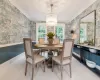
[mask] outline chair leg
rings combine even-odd
[[[27,68],[28,64],[26,61],[25,72],[25,77],[27,73]]]
[[[45,59],[44,61],[44,73],[45,71]]]
[[[63,66],[61,64],[61,80],[63,80]]]
[[[71,67],[71,63],[69,64],[70,72],[70,78],[72,78],[72,72]]]
[[[36,64],[35,66],[37,69],[38,65],[38,64]]]
[[[40,49],[40,54],[42,57],[42,51]]]
[[[32,65],[32,80],[33,80],[34,74],[34,68],[35,68],[33,64]]]
[[[44,52],[41,52],[41,55],[44,56]]]
[[[53,58],[52,60],[52,73],[54,68],[53,62]]]

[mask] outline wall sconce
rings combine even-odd
[[[76,35],[74,30],[71,30],[70,32],[72,36],[72,39],[76,39],[77,37],[77,33]]]

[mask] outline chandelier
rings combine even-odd
[[[49,26],[56,26],[57,24],[57,15],[53,14],[52,10],[53,8],[53,4],[51,2],[50,7],[51,7],[51,11],[46,17],[46,25]]]

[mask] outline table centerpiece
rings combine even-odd
[[[52,45],[53,43],[54,38],[55,34],[53,32],[49,32],[48,34],[47,32],[48,41],[49,45]]]

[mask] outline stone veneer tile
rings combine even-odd
[[[15,7],[13,7],[15,6],[11,4],[9,0],[0,0],[0,44],[14,43],[18,42],[22,42],[24,36],[25,37],[30,37],[31,35],[30,36],[31,30],[31,26],[34,24],[29,24],[32,22],[24,15]]]

